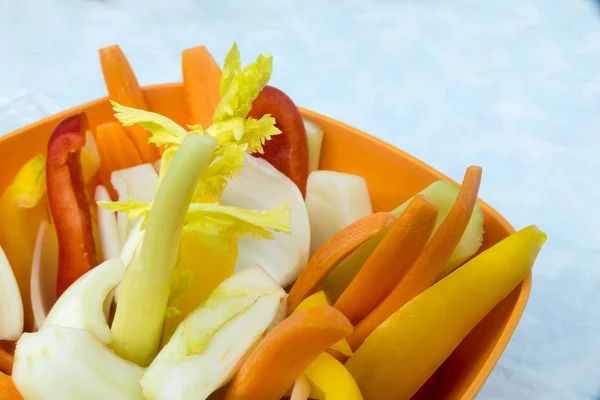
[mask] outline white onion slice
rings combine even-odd
[[[17,340],[23,332],[24,318],[23,303],[16,279],[8,260],[2,248],[0,246],[0,340]]]
[[[303,117],[304,126],[306,131],[308,147],[309,163],[309,173],[318,170],[320,159],[323,137],[323,130],[314,122]]]
[[[310,221],[311,235],[311,245],[310,249],[312,254],[336,233],[357,220],[373,213],[366,181],[362,176],[330,171],[315,171],[310,174],[307,182],[306,205]]]
[[[121,243],[120,234],[117,225],[117,218],[114,212],[104,209],[103,207],[97,206],[98,210],[98,227],[102,252],[104,260],[118,258],[121,251]],[[95,199],[97,201],[109,201],[111,200],[107,189],[103,186],[99,186],[96,188]]]
[[[112,172],[111,182],[119,196],[118,202],[128,203],[130,197],[138,201],[145,203],[149,203],[153,198],[156,193],[158,184],[158,175],[152,164],[143,164],[137,166]],[[136,222],[129,219],[127,213],[117,213],[117,223],[121,243],[125,242],[130,232],[133,228]]]
[[[47,316],[56,301],[56,284],[58,264],[58,244],[54,228],[47,221],[42,221],[39,228],[36,240],[32,262],[31,285],[31,301],[35,328],[40,330]]]
[[[303,373],[295,382],[291,395],[290,400],[308,400],[311,392],[311,388],[310,384],[308,380]]]
[[[241,173],[230,181],[225,189],[222,198],[223,204],[249,209],[262,210],[271,210],[288,200],[291,213],[291,235],[275,233],[275,240],[255,240],[251,238],[243,238],[238,240],[238,260],[236,266],[236,271],[242,270],[252,265],[257,264],[264,268],[277,283],[284,287],[291,283],[297,278],[308,261],[310,241],[310,230],[308,216],[303,197],[295,183],[265,160],[246,155]]]

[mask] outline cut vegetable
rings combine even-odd
[[[135,256],[127,268],[121,287],[114,320],[112,327],[113,339],[111,346],[117,354],[140,365],[147,366],[154,357],[157,352],[170,293],[170,278],[176,263],[180,244],[180,238],[189,205],[202,174],[210,163],[217,143],[211,136],[187,135],[172,160],[155,198],[148,220],[139,257]]]
[[[118,45],[113,45],[99,50],[100,61],[105,82],[108,91],[109,99],[124,105],[144,110],[149,110],[148,104],[135,75],[124,53]],[[143,162],[155,162],[159,157],[156,146],[148,142],[150,135],[146,130],[138,126],[127,126],[125,130],[134,144]]]
[[[365,242],[386,230],[396,219],[394,215],[390,213],[377,213],[359,220],[340,231],[335,235],[317,251],[292,287],[288,299],[288,312],[292,312],[305,298],[316,292],[323,281],[327,276],[347,255],[351,253]]]
[[[323,137],[323,131],[316,123],[305,118],[303,120],[307,136],[308,145],[309,163],[309,174],[314,171],[318,170],[321,152]]]
[[[31,304],[30,284],[31,280],[31,269],[37,231],[41,221],[48,219],[47,204],[44,194],[46,190],[46,177],[45,173],[46,159],[43,155],[38,155],[27,162],[22,166],[9,187],[5,190],[0,199],[0,243],[10,263],[20,291],[24,315],[24,330],[32,330],[34,325]]]
[[[0,372],[5,373],[10,375],[12,373],[13,365],[14,359],[13,361],[13,356],[1,347],[0,348]]]
[[[0,400],[23,400],[23,398],[14,385],[13,381],[11,377],[0,373]]]
[[[483,225],[484,219],[482,210],[479,204],[476,204],[466,229],[460,241],[446,265],[441,273],[441,277],[445,276],[454,270],[477,252],[483,241],[484,227]],[[425,196],[435,203],[439,207],[439,212],[435,229],[437,230],[450,211],[458,195],[460,187],[452,182],[442,181],[436,181],[419,193]],[[394,214],[398,216],[405,210],[410,200],[410,199],[393,211]]]
[[[121,241],[118,228],[117,227],[117,218],[114,212],[105,209],[97,205],[98,224],[102,253],[104,260],[107,260],[119,257],[121,252]],[[111,201],[108,191],[105,187],[100,185],[96,188],[95,201]]]
[[[295,184],[288,178],[272,166],[267,161],[246,155],[244,159],[244,165],[239,175],[232,179],[228,184],[223,193],[222,204],[257,210],[267,210],[272,209],[288,201],[291,212],[291,235],[280,233],[275,233],[275,239],[267,241],[250,238],[239,238],[238,243],[238,260],[236,266],[236,271],[242,270],[256,263],[265,269],[278,284],[284,287],[293,282],[298,276],[307,263],[310,243],[310,230],[307,212],[302,196]]]
[[[206,129],[212,124],[214,111],[221,98],[220,88],[221,74],[221,70],[208,50],[204,45],[183,50],[182,55],[182,64],[183,80],[188,110],[190,116],[189,123],[191,125],[199,124]]]
[[[354,324],[358,323],[378,305],[379,305],[405,275],[420,255],[430,237],[434,227],[438,211],[437,207],[429,200],[422,196],[416,196],[392,226],[351,283],[336,302],[334,306],[339,310]]]
[[[34,325],[36,330],[41,328],[48,314],[55,303],[57,298],[56,291],[56,284],[58,264],[58,245],[56,235],[53,226],[49,225],[46,221],[42,221],[39,228],[32,263],[31,290],[31,301],[34,320]]]
[[[203,400],[233,377],[250,351],[260,340],[276,316],[285,298],[285,292],[260,267],[256,266],[240,272],[223,282],[209,297],[204,304],[186,318],[177,330],[169,342],[161,351],[145,373],[141,382],[146,398],[152,400],[170,399],[193,400]]]
[[[353,333],[348,339],[350,345],[354,350],[366,339],[368,335],[391,315],[414,297],[434,283],[457,246],[467,226],[475,206],[481,178],[481,167],[470,166],[466,172],[458,196],[452,208],[415,263],[404,277],[382,303],[358,324]]]
[[[100,174],[102,182],[107,188],[112,197],[116,198],[116,192],[111,183],[111,178],[113,171],[121,170],[139,165],[143,162],[134,144],[119,122],[109,122],[100,124],[96,128],[96,135],[99,144],[98,149],[101,161],[101,167]]]
[[[99,170],[101,162],[96,142],[94,137],[92,133],[88,130],[86,133],[86,139],[84,147],[81,150],[81,161],[83,177],[85,183],[89,182]]]
[[[24,320],[23,305],[20,292],[10,264],[2,248],[0,246],[0,340],[17,340],[23,331]]]
[[[312,384],[317,388],[319,393],[322,393],[325,400],[362,400],[363,398],[360,389],[352,376],[346,368],[341,363],[328,353],[322,353],[305,369],[305,374]]]
[[[122,203],[129,203],[130,199],[147,204],[151,202],[156,193],[158,185],[158,175],[152,164],[144,164],[112,172],[111,181],[113,186],[118,194],[118,201]],[[120,241],[124,243],[135,225],[137,221],[129,219],[128,214],[120,211],[117,215],[117,222]]]
[[[308,380],[303,373],[295,382],[290,398],[290,400],[308,400],[311,393],[311,388],[310,384]]]
[[[96,265],[96,255],[89,204],[86,197],[80,158],[80,150],[85,144],[85,133],[88,123],[85,113],[79,113],[63,119],[55,128],[50,137],[48,145],[48,156],[46,164],[46,178],[48,197],[48,203],[57,235],[59,250],[59,266],[57,276],[57,296],[61,295],[73,282]]]
[[[104,345],[91,331],[57,326],[47,326],[33,334],[24,334],[17,344],[13,374],[14,384],[25,399],[100,400],[144,400],[139,382],[143,373],[143,368],[120,358]]]
[[[256,99],[253,101],[249,116],[258,119],[268,114],[272,115],[275,119],[277,128],[283,133],[274,137],[264,144],[264,153],[254,154],[257,156],[268,160],[273,166],[291,179],[298,187],[303,196],[306,192],[306,186],[308,175],[308,165],[309,161],[307,136],[302,117],[298,109],[291,99],[280,90],[271,86],[265,86]]]
[[[397,311],[372,333],[346,364],[367,398],[382,400],[409,399],[422,386],[474,327],[527,276],[547,236],[533,225],[508,237],[468,262],[462,267],[423,292]]]
[[[352,332],[352,325],[340,312],[329,306],[322,306],[308,309],[290,316],[268,333],[264,340],[260,343],[245,362],[233,381],[227,392],[226,400],[246,400],[250,399],[273,400],[279,400],[294,383],[301,374],[310,364],[315,359],[329,347]]]
[[[372,208],[365,178],[355,175],[331,171],[317,171],[310,174],[308,180],[306,196],[306,206],[308,211],[311,229],[311,254],[315,253],[325,242],[342,229],[359,219],[372,214]]]

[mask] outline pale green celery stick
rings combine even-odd
[[[170,285],[170,278],[177,259],[181,234],[186,214],[195,190],[204,171],[208,167],[217,144],[215,138],[199,135],[187,135],[175,155],[157,192],[148,219],[143,243],[141,251],[137,252],[127,269],[120,290],[120,294],[112,327],[113,340],[110,346],[119,356],[142,366],[147,366],[156,355],[168,302]]]
[[[336,267],[323,282],[322,287],[332,301],[336,301],[354,278],[364,263],[380,242],[387,232],[387,230],[372,238],[359,247]],[[477,203],[471,218],[460,242],[440,275],[440,279],[451,272],[477,252],[482,243],[484,230],[483,225],[483,212]],[[460,189],[458,185],[447,181],[436,181],[419,193],[425,195],[438,206],[439,211],[434,232],[446,217],[453,205],[458,195]],[[407,207],[412,198],[411,198],[391,212],[399,217]]]

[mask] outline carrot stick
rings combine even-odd
[[[12,373],[13,363],[14,360],[12,355],[2,348],[0,346],[0,371],[6,374],[10,374]]]
[[[115,101],[123,105],[149,111],[149,106],[145,98],[144,94],[132,69],[124,53],[118,45],[113,45],[99,50],[100,60],[105,82],[110,99]],[[139,126],[133,125],[125,128],[126,131],[142,159],[146,163],[152,163],[159,159],[159,154],[156,146],[148,142],[150,136],[149,132]]]
[[[362,244],[371,238],[384,230],[394,222],[396,218],[392,213],[382,212],[367,216],[351,224],[336,234],[317,250],[293,286],[290,292],[287,300],[288,314],[291,314],[302,301],[307,297],[315,293],[322,282],[329,273],[346,257]]]
[[[271,400],[279,400],[294,383],[294,382],[311,363],[316,358],[333,344],[347,336],[352,332],[353,327],[346,317],[334,308],[330,306],[320,306],[293,314],[269,332],[265,338],[243,364],[240,370],[235,377],[226,395],[225,400],[248,400],[252,399]]]
[[[436,223],[438,209],[435,204],[420,194],[412,200],[405,211],[397,220],[374,251],[369,257],[357,275],[335,303],[334,307],[343,313],[355,325],[380,304],[404,276],[420,255],[431,236]]]
[[[0,375],[0,400],[23,400],[23,398],[18,391],[15,386],[11,377],[7,375]]]
[[[203,128],[207,128],[212,124],[214,111],[221,98],[220,91],[221,70],[210,53],[204,45],[183,50],[182,55],[182,67],[184,87],[186,95],[186,99],[190,118],[190,125],[200,124]]]
[[[101,160],[100,173],[102,184],[108,188],[112,198],[115,193],[111,183],[111,176],[112,172],[142,164],[143,162],[133,143],[121,125],[116,122],[106,122],[98,125],[96,129],[96,137],[99,155]]]
[[[414,297],[434,283],[462,237],[475,206],[480,184],[482,171],[480,167],[472,166],[467,169],[457,198],[452,208],[417,260],[404,277],[384,300],[356,326],[353,334],[348,337],[348,341],[352,349],[356,350],[371,333],[392,314]]]

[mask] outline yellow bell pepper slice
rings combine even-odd
[[[294,311],[294,313],[318,306],[331,305],[331,303],[327,296],[323,291],[319,291],[303,300],[296,308]],[[351,349],[346,339],[343,339],[331,346],[330,349],[335,350],[341,353],[346,356],[350,356],[353,354]]]
[[[304,372],[306,376],[310,381],[313,387],[311,394],[311,398],[315,398],[321,400],[362,400],[363,398],[359,387],[350,373],[341,363],[328,353],[322,353],[318,358],[314,360]]]
[[[0,244],[4,250],[11,265],[17,281],[23,302],[24,314],[24,330],[31,330],[33,326],[33,318],[30,291],[31,267],[37,232],[41,221],[49,219],[45,200],[46,180],[45,170],[46,158],[42,155],[37,155],[22,166],[10,186],[5,190],[0,199]]]
[[[205,245],[196,237],[184,234],[181,238],[179,257],[176,269],[183,274],[190,274],[183,278],[188,287],[183,287],[175,299],[171,302],[171,306],[179,311],[178,315],[174,315],[166,321],[162,341],[166,344],[184,318],[202,304],[214,289],[226,279],[233,275],[234,269],[237,259],[237,238],[232,235],[228,253],[221,253]]]
[[[530,271],[547,236],[535,226],[530,226],[508,237],[482,253],[416,297],[397,311],[374,331],[347,362],[346,366],[356,380],[364,394],[369,399],[385,400],[410,399],[477,324],[525,278]]]

